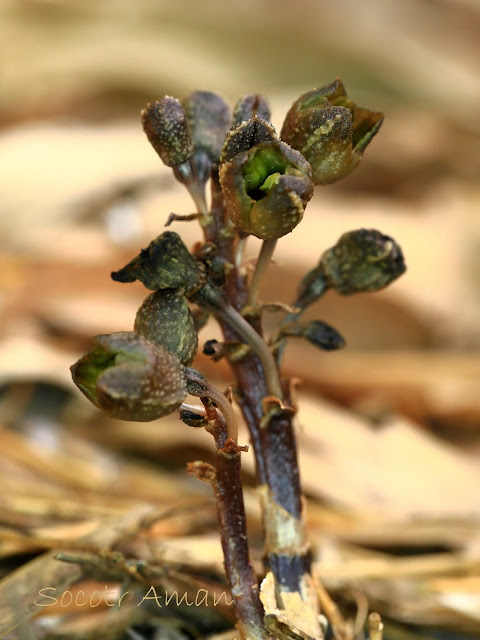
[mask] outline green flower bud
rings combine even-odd
[[[195,91],[182,101],[189,124],[194,147],[194,163],[198,180],[205,182],[210,176],[211,165],[218,163],[226,135],[231,123],[231,117],[230,108],[226,101],[219,95],[211,92],[203,91]]]
[[[146,288],[156,291],[160,289],[184,289],[187,296],[202,286],[205,280],[205,266],[192,256],[178,234],[168,231],[162,234],[153,241],[122,269],[111,274],[113,280],[124,283],[138,280],[142,282]]]
[[[292,106],[288,112],[281,133],[281,139],[286,141],[294,148],[300,151],[312,166],[314,184],[327,184],[332,183],[348,175],[359,163],[364,151],[379,129],[383,121],[383,114],[357,107],[354,102],[348,99],[342,82],[338,78],[330,85],[309,92],[301,96]]]
[[[314,320],[305,325],[296,323],[287,327],[282,331],[283,335],[302,337],[318,348],[328,351],[340,349],[345,346],[345,342],[343,338],[337,330],[323,321],[318,320]]]
[[[253,117],[252,119],[243,121],[228,132],[222,151],[220,159],[221,163],[229,161],[237,154],[248,150],[262,142],[277,140],[278,137],[274,128],[269,122],[258,117]]]
[[[193,145],[188,124],[184,110],[180,102],[174,98],[167,96],[161,100],[148,105],[141,113],[142,124],[149,141],[166,166],[173,167],[183,164],[192,155]]]
[[[190,310],[187,300],[182,291],[171,289],[164,289],[156,292],[147,297],[137,312],[134,327],[135,332],[166,348],[177,356],[183,365],[188,366],[192,363],[198,349],[198,339],[194,319]]]
[[[346,295],[362,292],[372,292],[382,289],[405,272],[406,268],[402,251],[394,239],[375,230],[360,229],[343,234],[335,246],[327,250],[323,255],[320,261],[319,266],[323,271],[327,284],[341,294]]]
[[[222,165],[220,171],[220,180],[228,210],[232,221],[237,229],[263,239],[280,238],[293,230],[302,219],[305,206],[313,194],[313,184],[311,180],[311,168],[302,155],[280,140],[270,140],[256,145],[252,148],[237,154],[230,160]]]
[[[270,121],[271,114],[268,102],[260,94],[248,94],[240,98],[234,108],[233,117],[233,125],[237,125],[243,122],[251,119],[257,116],[263,120]]]
[[[90,351],[71,367],[72,376],[76,385],[93,404],[115,418],[142,422],[154,420],[170,413],[179,408],[187,394],[186,381],[183,367],[176,356],[168,350],[133,332],[121,332],[97,336]]]

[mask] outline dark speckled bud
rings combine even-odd
[[[184,369],[177,357],[168,350],[133,332],[121,332],[97,336],[94,340],[92,349],[71,367],[72,376],[76,385],[93,404],[115,418],[142,422],[154,420],[170,413],[179,408],[187,394]]]
[[[343,295],[348,295],[361,292],[372,292],[382,289],[405,272],[406,267],[401,249],[394,239],[375,230],[360,229],[343,234],[335,246],[327,250],[322,256],[319,266],[323,271],[327,285]]]
[[[122,269],[111,274],[113,280],[124,283],[138,280],[142,282],[146,288],[156,291],[160,289],[183,289],[188,296],[202,286],[205,280],[205,268],[203,264],[192,256],[178,234],[167,231],[162,234],[153,241]]]
[[[182,409],[179,416],[181,421],[185,424],[190,427],[197,428],[204,428],[209,426],[209,423],[205,416],[191,411],[190,410]]]
[[[383,114],[358,107],[347,96],[342,82],[338,79],[331,84],[311,91],[301,96],[292,106],[288,112],[281,133],[281,139],[287,142],[294,148],[300,151],[311,164],[313,172],[313,180],[315,184],[325,184],[332,183],[348,175],[359,163],[364,151],[379,129],[383,121]]]
[[[237,229],[263,239],[280,238],[293,230],[302,219],[305,206],[313,194],[313,184],[311,180],[311,168],[302,155],[280,140],[270,140],[259,144],[246,151],[239,153],[220,167],[220,181],[231,220]]]
[[[134,327],[135,332],[166,348],[177,356],[183,365],[188,366],[192,363],[198,349],[198,339],[194,319],[190,310],[187,300],[182,291],[171,289],[164,289],[156,292],[147,297],[137,312]]]
[[[149,141],[166,166],[173,167],[182,164],[190,157],[193,151],[193,145],[188,124],[184,110],[179,100],[166,95],[162,100],[147,105],[141,114],[142,124]]]
[[[256,116],[264,120],[269,121],[271,116],[270,108],[268,103],[264,97],[258,94],[252,94],[248,94],[239,99],[234,108],[233,117],[233,125],[237,125]]]
[[[201,182],[205,182],[210,176],[211,165],[218,163],[227,132],[231,124],[231,114],[229,105],[220,95],[206,91],[195,91],[182,101],[190,128],[194,149],[194,164],[197,177]]]
[[[314,320],[304,325],[295,323],[285,328],[282,332],[285,335],[296,336],[304,338],[317,347],[323,350],[330,351],[339,349],[344,347],[345,343],[344,339],[335,328],[320,320]]]

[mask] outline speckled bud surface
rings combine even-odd
[[[164,163],[171,168],[185,162],[193,152],[193,144],[186,115],[180,101],[167,95],[161,100],[147,105],[141,114],[142,126],[149,141]]]
[[[181,290],[165,289],[156,292],[147,297],[137,312],[134,325],[134,331],[139,334],[166,348],[177,356],[183,365],[188,366],[192,363],[198,348],[198,338],[194,319],[185,296]]]
[[[205,268],[203,264],[192,256],[178,234],[167,231],[162,234],[152,241],[148,247],[144,249],[123,268],[111,274],[113,280],[124,283],[133,282],[137,280],[141,281],[145,287],[154,291],[161,289],[183,289],[188,296],[201,287],[205,280]]]
[[[371,292],[379,290],[385,287],[405,272],[406,268],[402,251],[394,239],[376,230],[361,229],[344,233],[335,246],[327,250],[321,258],[320,265],[328,285],[344,296],[361,292]]]
[[[292,106],[288,112],[281,133],[281,139],[287,142],[294,148],[300,151],[311,164],[313,172],[313,180],[315,184],[329,184],[347,176],[358,165],[365,149],[379,129],[383,121],[383,114],[358,107],[347,96],[342,82],[338,79],[331,84],[303,94]]]

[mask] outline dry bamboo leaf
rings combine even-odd
[[[61,591],[75,582],[81,575],[81,570],[78,565],[64,564],[54,559],[54,552],[49,552],[30,562],[0,581],[0,603],[7,603],[0,606],[0,634],[5,634],[12,630],[16,625],[15,615],[9,607],[10,595],[15,593],[15,598],[19,608],[19,613],[24,615],[28,618],[39,612],[39,606],[34,602],[40,602],[39,592],[43,588],[52,586]],[[107,547],[113,542],[122,536],[122,533],[136,526],[147,516],[152,513],[153,508],[144,505],[129,512],[123,517],[104,522],[95,532],[84,538],[83,542],[100,547]]]
[[[75,354],[62,351],[54,348],[35,339],[18,337],[12,337],[0,342],[0,384],[5,384],[18,380],[39,380],[69,387],[71,383],[71,378],[69,370],[71,363],[75,361]]]
[[[408,350],[386,351],[347,351],[333,354],[313,353],[299,345],[294,355],[302,360],[302,379],[311,388],[320,388],[330,398],[376,419],[392,413],[401,413],[420,423],[439,423],[453,431],[453,427],[461,427],[467,433],[477,431],[480,423],[480,400],[478,392],[480,385],[480,358],[471,352],[458,352],[442,350],[424,352]],[[293,356],[287,363],[288,367],[292,367]]]
[[[409,578],[413,580],[423,579],[423,581],[430,576],[462,573],[479,570],[480,564],[480,557],[473,558],[461,553],[446,553],[402,558],[390,556],[376,552],[369,552],[365,558],[357,550],[356,557],[339,559],[335,562],[330,562],[327,557],[324,562],[315,564],[315,572],[326,584],[337,587],[354,583],[360,586],[368,580],[381,580],[388,581],[400,578]]]
[[[480,486],[480,468],[469,457],[405,420],[399,418],[391,420],[379,430],[373,429],[369,423],[323,401],[300,395],[299,406],[299,421],[302,429],[299,434],[300,452],[300,466],[305,490],[313,495],[326,498],[355,512],[389,515],[394,517],[407,516],[467,518],[480,510],[480,497],[475,487]]]

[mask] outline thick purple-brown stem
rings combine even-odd
[[[310,559],[304,533],[302,502],[295,436],[293,426],[293,412],[287,409],[275,409],[275,403],[266,414],[263,401],[269,395],[263,368],[259,359],[253,352],[240,359],[230,363],[237,381],[236,396],[249,429],[256,460],[257,480],[262,503],[266,541],[265,546],[265,563],[275,576],[280,607],[282,604],[282,593],[299,593],[307,598],[305,582],[305,576],[310,577]],[[226,264],[226,282],[224,289],[232,306],[238,310],[245,305],[248,293],[246,279],[235,267],[235,240],[233,234],[225,236],[222,231],[225,227],[226,212],[220,186],[214,174],[212,178],[212,213],[213,222],[210,239],[215,241]],[[226,321],[220,320],[225,340],[238,340],[239,336]],[[250,322],[261,336],[261,321],[257,319]]]
[[[215,469],[199,461],[188,466],[189,470],[202,480],[212,485],[215,494],[220,533],[226,574],[231,591],[238,622],[238,627],[242,637],[246,640],[267,640],[271,637],[264,629],[264,612],[259,597],[258,583],[249,557],[244,500],[240,473],[241,467],[241,451],[246,449],[227,437],[226,422],[208,402],[203,400],[210,425],[208,429],[214,437],[216,446],[216,460]]]

